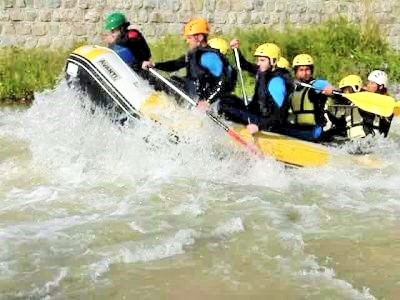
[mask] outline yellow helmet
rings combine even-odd
[[[352,88],[354,92],[360,92],[362,87],[362,80],[360,76],[356,75],[349,75],[340,80],[339,84],[339,88],[341,89],[346,87],[350,87]]]
[[[281,68],[288,69],[290,68],[290,64],[288,60],[285,58],[281,56],[278,61],[277,64],[278,67]]]
[[[184,29],[184,34],[185,36],[199,34],[208,34],[209,32],[209,25],[207,20],[203,18],[199,17],[201,18],[195,18],[190,20],[185,24]]]
[[[270,59],[271,65],[276,65],[277,62],[281,56],[281,51],[279,47],[275,44],[271,43],[266,43],[261,45],[255,50],[254,55],[254,56],[258,56],[267,57]]]
[[[229,47],[229,46],[228,42],[224,39],[220,38],[213,38],[208,41],[208,45],[212,48],[217,49],[224,55],[226,55],[228,51]]]
[[[307,54],[300,54],[294,57],[293,62],[292,67],[301,66],[312,66],[314,65],[314,61],[312,57],[313,56],[311,56]]]

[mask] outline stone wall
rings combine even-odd
[[[71,47],[75,41],[85,40],[91,43],[101,43],[102,23],[105,14],[113,10],[119,10],[126,13],[130,21],[138,26],[149,40],[162,36],[168,33],[178,33],[182,32],[183,23],[189,18],[195,16],[203,16],[209,19],[213,31],[219,33],[226,33],[237,27],[243,28],[258,25],[273,26],[279,29],[287,23],[291,23],[297,26],[316,23],[340,15],[345,16],[353,22],[363,22],[366,16],[372,16],[381,24],[387,38],[394,48],[400,49],[400,0],[374,1],[366,0],[233,0],[94,0],[0,0],[0,45],[18,45],[26,47]]]

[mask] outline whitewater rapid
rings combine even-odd
[[[400,213],[399,170],[400,121],[394,120],[389,139],[378,138],[373,141],[374,156],[382,162],[380,168],[369,168],[351,161],[316,169],[291,169],[271,159],[260,160],[232,145],[223,131],[198,112],[188,111],[170,118],[197,120],[201,125],[185,131],[179,144],[171,142],[169,130],[149,121],[133,122],[123,126],[114,123],[101,113],[84,109],[79,98],[62,81],[56,89],[37,94],[33,105],[27,109],[4,108],[0,110],[0,245],[0,298],[125,298],[148,299],[160,298],[221,299],[241,298],[304,299],[394,299],[400,292],[400,283],[396,276],[400,271],[397,256],[400,243],[397,239]],[[346,149],[331,149],[343,153]]]

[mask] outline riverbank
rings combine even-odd
[[[250,62],[253,58],[253,52],[257,46],[268,41],[277,43],[282,49],[283,55],[290,60],[298,53],[310,53],[315,59],[315,75],[330,80],[335,86],[343,76],[353,73],[366,77],[367,73],[373,69],[383,69],[388,73],[391,82],[400,82],[400,65],[396,62],[400,61],[400,54],[390,48],[388,44],[379,33],[379,25],[371,21],[361,25],[350,24],[346,19],[335,19],[317,26],[298,28],[288,27],[282,32],[267,28],[245,31],[237,30],[233,33],[223,37],[228,40],[237,36],[241,42],[240,50]],[[13,103],[30,104],[33,100],[34,93],[53,88],[62,77],[62,72],[67,56],[73,49],[24,49],[13,47],[9,48],[0,48],[0,103],[8,105]],[[182,36],[168,36],[151,44],[152,53],[154,61],[160,61],[176,58],[185,53],[185,46]],[[252,94],[252,80],[249,76],[245,76],[246,84],[249,94]],[[229,59],[233,64],[233,57],[229,53]],[[237,95],[241,94],[237,88]]]

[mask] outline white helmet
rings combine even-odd
[[[368,76],[368,80],[374,82],[379,85],[384,85],[382,86],[387,87],[388,83],[388,79],[387,75],[384,71],[378,70],[373,70]]]

